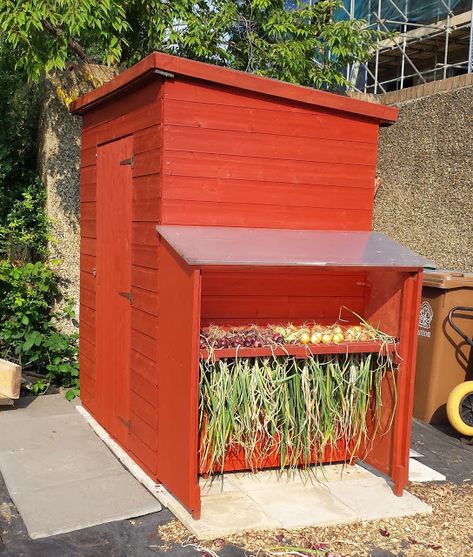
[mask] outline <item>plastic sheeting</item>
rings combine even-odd
[[[187,264],[197,267],[211,265],[225,266],[229,265],[242,266],[348,267],[353,266],[362,267],[417,268],[434,266],[429,261],[380,233],[367,231],[343,231],[303,230],[197,226],[159,225],[156,230]]]

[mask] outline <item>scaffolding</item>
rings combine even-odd
[[[392,37],[379,43],[374,55],[368,64],[354,64],[347,67],[347,78],[357,90],[369,93],[383,93],[461,74],[473,72],[473,0],[346,0],[335,18],[342,19],[353,18],[366,20],[369,28],[385,32],[395,33]]]

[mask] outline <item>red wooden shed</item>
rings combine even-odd
[[[398,338],[401,363],[397,376],[398,405],[393,429],[377,441],[367,460],[395,480],[395,491],[400,495],[407,481],[417,317],[423,260],[371,230],[379,126],[395,121],[396,109],[162,54],[154,53],[110,82],[72,103],[72,113],[83,115],[81,159],[81,262],[80,351],[81,395],[83,405],[153,479],[164,484],[198,518],[200,510],[197,447],[199,332],[201,325],[315,320],[332,323],[338,317],[341,306],[346,306]],[[388,409],[393,396],[392,385],[386,380],[384,397]]]

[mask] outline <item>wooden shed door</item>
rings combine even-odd
[[[96,291],[97,308],[96,321],[96,357],[99,410],[106,428],[123,446],[127,447],[129,428],[130,348],[131,322],[131,225],[132,189],[132,167],[125,161],[132,156],[133,139],[128,137],[100,146],[97,151],[97,246]]]

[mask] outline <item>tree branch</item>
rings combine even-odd
[[[93,63],[93,61],[87,54],[84,48],[74,39],[74,38],[70,37],[67,39],[69,48],[76,54],[86,63]],[[58,38],[62,38],[64,36],[64,32],[54,26],[47,20],[43,20],[42,23],[44,28],[51,34]]]

